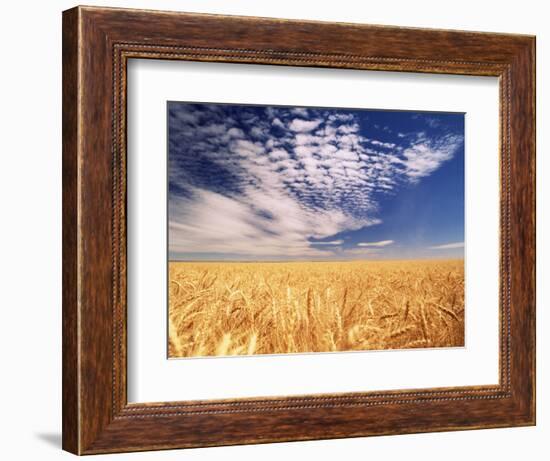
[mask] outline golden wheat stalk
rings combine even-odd
[[[450,261],[428,261],[245,263],[171,262],[169,266],[169,357],[242,355],[429,347],[464,346],[464,266],[462,260]]]

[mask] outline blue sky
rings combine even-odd
[[[462,258],[464,253],[464,114],[426,112],[168,102],[169,256],[170,260],[289,260]]]

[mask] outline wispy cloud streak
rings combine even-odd
[[[464,242],[453,242],[455,243],[450,243],[439,245],[429,247],[429,249],[434,250],[440,250],[455,249],[464,248]]]
[[[392,240],[382,240],[384,241],[372,242],[363,242],[356,244],[360,247],[384,247],[392,244],[395,242]]]

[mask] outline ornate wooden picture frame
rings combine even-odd
[[[76,454],[86,454],[347,437],[531,425],[535,424],[535,38],[530,36],[391,27],[87,7],[76,7],[63,13],[63,449]],[[126,71],[129,58],[262,64],[445,74],[493,76],[500,80],[500,340],[498,385],[333,394],[135,404],[127,400],[126,285]]]

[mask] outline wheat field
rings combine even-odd
[[[413,261],[285,262],[169,262],[169,357],[183,357],[322,352],[464,346],[464,264],[463,260]]]

